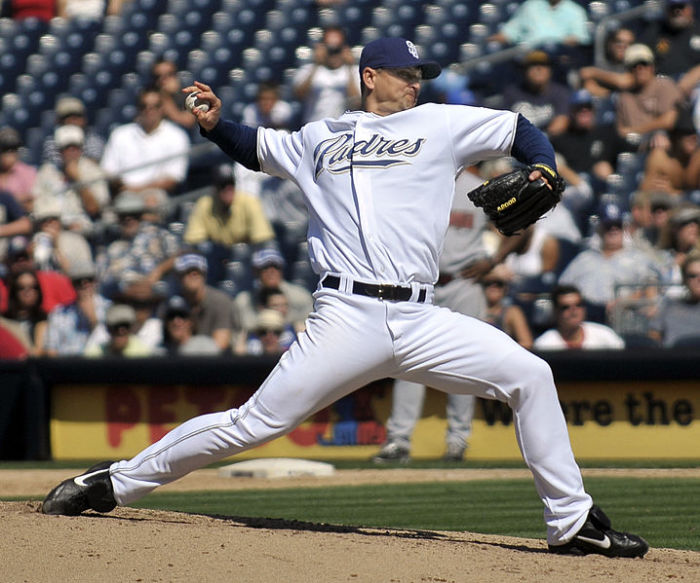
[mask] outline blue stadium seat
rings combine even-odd
[[[215,12],[212,16],[211,26],[213,30],[222,34],[226,34],[234,26],[233,19],[233,15],[228,12],[218,11],[220,12]]]
[[[61,75],[66,78],[79,70],[81,62],[79,53],[75,51],[64,50],[60,50],[52,57],[51,64],[53,70],[60,71]]]
[[[200,40],[200,44],[199,48],[202,50],[210,53],[222,46],[223,42],[222,36],[220,32],[213,30],[207,30],[201,34]]]

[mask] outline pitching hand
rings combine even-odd
[[[209,110],[205,112],[200,109],[193,110],[192,113],[196,118],[200,126],[207,131],[211,131],[218,123],[220,118],[222,102],[214,93],[209,85],[195,81],[193,85],[183,88],[182,91],[187,94],[197,91],[201,92],[197,96],[198,100],[204,101],[209,104]]]

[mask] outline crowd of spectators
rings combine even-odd
[[[304,256],[306,223],[298,189],[291,183],[253,173],[215,156],[205,171],[206,193],[185,201],[191,150],[200,139],[192,116],[183,110],[179,71],[174,63],[160,58],[152,66],[150,83],[137,94],[135,119],[101,135],[89,126],[84,102],[73,96],[62,96],[55,105],[55,132],[43,143],[42,162],[35,167],[22,160],[22,137],[11,127],[0,128],[0,256],[3,266],[0,299],[2,333],[17,339],[23,356],[89,355],[258,354],[283,352],[303,329],[316,284]],[[567,188],[559,207],[524,234],[505,262],[481,277],[488,303],[486,319],[502,327],[522,344],[535,349],[590,348],[593,335],[607,337],[611,348],[645,337],[653,346],[668,347],[699,337],[700,302],[696,283],[700,250],[700,35],[693,2],[668,0],[658,21],[625,22],[610,28],[602,55],[579,64],[571,59],[571,48],[591,49],[592,38],[583,7],[571,0],[527,0],[485,41],[505,48],[527,42],[532,49],[515,59],[519,77],[494,96],[470,90],[466,76],[459,92],[445,91],[445,76],[456,75],[452,67],[424,91],[424,98],[508,108],[524,115],[551,138]],[[259,83],[257,97],[240,111],[247,125],[295,130],[301,122],[337,115],[360,102],[356,63],[343,29],[330,25],[313,49],[313,58],[286,81]],[[513,161],[506,159],[476,169],[484,179],[509,168]],[[496,255],[500,235],[487,228],[483,243]]]

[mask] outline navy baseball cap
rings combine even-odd
[[[570,106],[574,109],[585,105],[592,106],[593,104],[593,96],[587,89],[581,89],[574,92],[571,96],[569,102]]]
[[[360,75],[367,66],[374,69],[387,68],[397,68],[420,67],[423,79],[432,79],[438,77],[441,71],[440,65],[436,62],[420,58],[416,47],[411,41],[398,37],[383,37],[370,42],[363,48],[360,58],[359,67]]]

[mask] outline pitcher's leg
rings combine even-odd
[[[392,393],[392,409],[390,417],[387,421],[387,441],[396,443],[402,447],[410,449],[411,436],[422,411],[426,386],[396,378]]]
[[[184,423],[131,459],[113,464],[110,469],[115,498],[119,504],[127,504],[140,498],[158,486],[173,481],[200,467],[250,449],[289,432],[310,415],[369,382],[390,375],[393,355],[390,338],[384,326],[372,322],[383,322],[384,309],[373,315],[367,309],[359,310],[351,305],[338,303],[309,319],[306,332],[291,346],[257,392],[240,408],[196,417]]]
[[[559,402],[550,367],[546,362],[523,348],[504,333],[489,324],[444,309],[435,308],[422,313],[426,323],[422,328],[415,321],[412,329],[403,329],[399,324],[393,332],[402,339],[401,350],[405,350],[404,365],[408,368],[403,378],[452,393],[470,394],[506,402],[513,410],[516,436],[524,459],[533,474],[537,490],[545,506],[545,519],[550,544],[565,541],[572,537],[585,521],[592,502],[584,489],[580,471],[574,459],[566,424]],[[417,333],[430,328],[431,334]]]

